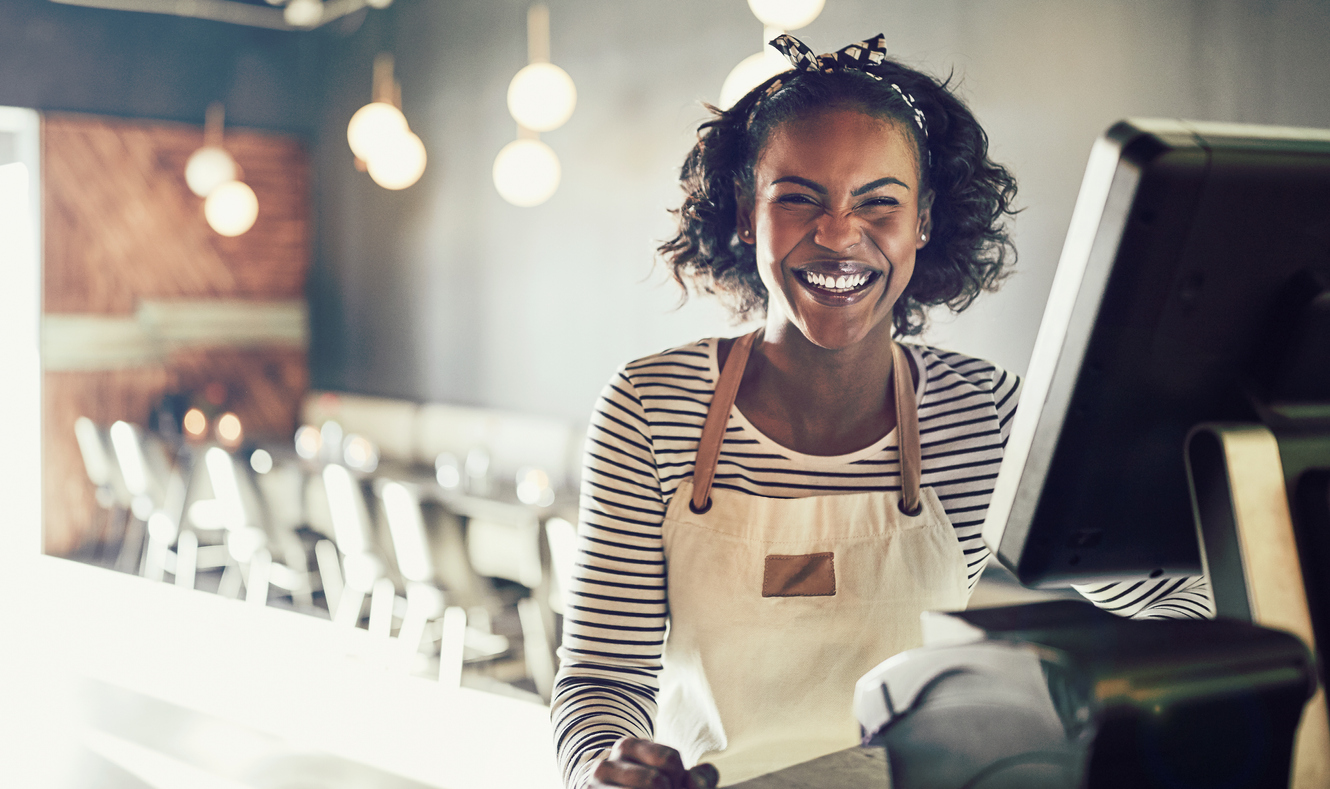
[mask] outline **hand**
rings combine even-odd
[[[684,769],[679,753],[675,749],[639,738],[625,737],[616,742],[608,756],[600,761],[593,769],[589,786],[595,789],[601,787],[626,787],[632,789],[713,789],[718,785],[719,773],[711,764],[700,764],[689,770]]]

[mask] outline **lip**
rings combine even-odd
[[[792,268],[793,277],[803,292],[814,301],[825,306],[840,307],[851,305],[864,299],[877,290],[880,281],[886,281],[885,271],[855,261],[845,260],[821,260]],[[874,279],[861,289],[845,293],[831,293],[810,284],[799,273],[808,272],[822,274],[828,276],[841,276],[870,275]]]

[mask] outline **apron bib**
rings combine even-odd
[[[724,366],[703,430],[693,481],[683,483],[672,497],[663,526],[669,605],[669,622],[659,700],[657,740],[678,749],[687,765],[709,760],[717,766],[725,784],[738,782],[858,744],[861,734],[851,711],[856,680],[887,657],[922,644],[919,616],[923,610],[960,610],[969,597],[963,550],[941,504],[932,489],[921,489],[917,413],[904,352],[893,344],[895,390],[902,463],[902,491],[778,499],[710,489],[719,449],[755,333],[737,339]]]

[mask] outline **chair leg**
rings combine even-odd
[[[333,621],[341,626],[354,627],[358,624],[365,597],[365,592],[347,587],[342,590],[337,607],[333,616]]]
[[[293,605],[299,610],[307,610],[313,607],[311,591],[311,575],[305,550],[299,539],[293,532],[284,531],[280,539],[281,551],[284,558],[284,564],[298,575],[303,580],[299,587],[291,590]]]
[[[324,539],[319,541],[315,547],[315,555],[326,605],[331,618],[339,609],[340,600],[343,590],[343,584],[337,548],[332,541]]]
[[[183,531],[178,538],[177,547],[175,582],[177,586],[190,589],[194,588],[197,565],[198,543],[197,538],[192,531]]]
[[[267,549],[259,548],[250,561],[249,570],[246,580],[246,603],[253,606],[261,607],[266,605],[268,596],[269,579],[272,563],[271,556]]]
[[[169,546],[149,534],[147,547],[145,553],[143,575],[147,580],[159,582],[164,580],[166,552],[169,550]]]
[[[222,577],[219,584],[218,595],[235,599],[239,597],[242,583],[242,571],[235,563],[228,563],[224,568]]]
[[[523,650],[528,672],[542,698],[547,702],[551,700],[555,670],[550,645],[551,640],[547,633],[539,603],[534,597],[520,599],[517,606],[523,637]]]
[[[386,578],[381,578],[374,582],[371,592],[370,613],[368,625],[368,629],[371,635],[385,639],[390,638],[395,596],[395,588],[393,582]]]
[[[440,666],[439,682],[447,689],[460,688],[464,657],[465,640],[467,627],[467,615],[465,609],[452,605],[445,610],[442,619]]]
[[[125,526],[119,552],[114,567],[117,571],[140,575],[144,538],[146,530],[143,523],[130,513],[127,512]]]
[[[97,541],[93,548],[93,563],[112,568],[115,566],[115,553],[125,538],[125,534],[128,522],[131,517],[127,508],[114,506],[107,510],[107,516]]]
[[[406,593],[407,605],[397,639],[397,656],[394,663],[401,670],[409,673],[420,650],[421,641],[429,621],[443,612],[444,595],[436,588],[423,584],[409,584]]]
[[[398,668],[404,671],[410,671],[416,656],[420,650],[420,645],[428,622],[423,608],[418,605],[413,605],[409,595],[407,609],[400,628],[397,641],[398,653],[395,661]]]

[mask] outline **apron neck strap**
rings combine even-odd
[[[731,409],[734,403],[747,361],[759,329],[736,339],[721,371],[700,438],[693,477],[693,488],[690,509],[698,515],[711,508],[710,492]],[[916,397],[908,360],[902,346],[892,341],[893,380],[902,484],[899,508],[907,515],[917,515],[920,510],[921,458]]]
[[[914,516],[920,513],[921,457],[917,408],[914,384],[905,350],[900,344],[893,341],[891,345],[893,357],[893,381],[902,487],[899,508],[906,515]]]
[[[690,507],[694,513],[700,514],[710,509],[711,503],[709,495],[730,412],[736,397],[749,354],[760,329],[735,339],[720,374],[714,395],[705,420],[699,444],[693,477],[693,493]]]

